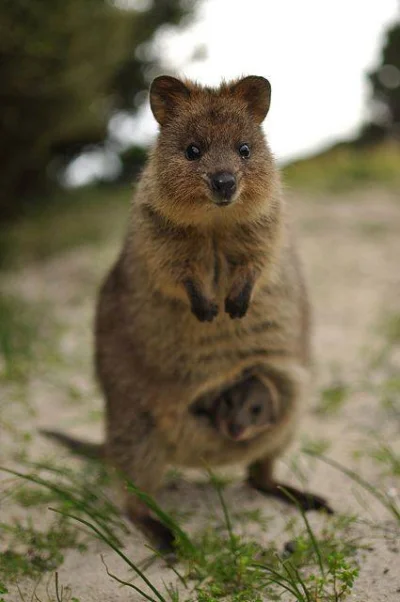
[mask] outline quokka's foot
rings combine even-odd
[[[277,482],[266,486],[259,484],[251,477],[249,477],[248,482],[251,486],[266,495],[275,497],[287,503],[298,506],[304,511],[317,510],[325,511],[329,514],[333,514],[334,512],[330,505],[324,498],[312,493],[301,491],[291,486]]]
[[[130,512],[128,512],[128,517],[135,527],[136,527],[148,538],[151,545],[164,557],[167,562],[173,562],[176,560],[175,537],[172,531],[158,520],[149,516],[137,516]]]

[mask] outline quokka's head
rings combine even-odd
[[[204,87],[168,76],[159,76],[153,82],[150,89],[150,103],[153,114],[160,126],[160,132],[153,156],[158,189],[157,201],[164,212],[192,223],[217,215],[248,214],[268,198],[268,193],[275,175],[272,158],[263,135],[261,125],[269,110],[271,89],[268,79],[253,75],[230,83],[224,83],[217,89]]]
[[[271,393],[275,395],[274,391],[270,390],[260,381],[256,377],[251,377],[223,392],[215,402],[214,417],[215,424],[219,432],[226,438],[237,441],[248,440],[271,428],[276,421],[276,414],[274,406],[277,401],[272,399]]]

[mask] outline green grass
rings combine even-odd
[[[35,354],[39,339],[40,326],[43,319],[41,309],[14,296],[0,296],[0,383],[6,381],[27,381],[35,365]]]
[[[284,168],[284,180],[290,187],[311,190],[339,193],[362,187],[367,187],[373,184],[396,189],[400,184],[400,146],[393,143],[378,146],[365,150],[356,149],[350,145],[342,144],[314,156],[293,162]]]
[[[55,197],[51,203],[34,207],[17,220],[0,229],[0,252],[1,262],[0,267],[8,269],[25,265],[30,262],[43,260],[73,248],[89,244],[99,244],[108,239],[122,236],[127,223],[130,199],[133,193],[131,188],[122,189],[108,188],[85,188],[76,191],[61,193]]]
[[[0,602],[6,602],[5,598],[2,596],[9,593],[9,591],[5,585],[5,584],[0,582]]]
[[[399,369],[397,355],[400,348],[400,312],[389,312],[381,318],[373,329],[373,333],[378,342],[371,348],[365,348],[364,355],[366,366],[364,379],[365,381],[364,386],[373,391],[379,398],[382,406],[390,417],[397,420],[400,416],[400,384]],[[375,377],[371,383],[372,374]]]
[[[378,441],[373,447],[366,450],[363,454],[371,458],[382,468],[384,475],[389,475],[395,477],[400,477],[400,454],[395,451],[392,446],[385,442]]]
[[[388,417],[388,418],[397,422],[400,421],[400,378],[398,375],[398,369],[396,373],[388,375],[381,386],[380,392],[381,405]]]
[[[44,373],[51,374],[51,370],[60,363],[59,350],[60,326],[51,312],[51,306],[44,302],[27,301],[15,295],[0,295],[0,384],[26,385],[32,377]]]
[[[56,570],[47,581],[45,590],[46,592],[46,596],[45,600],[39,597],[37,590],[41,580],[40,578],[37,580],[33,590],[29,597],[22,592],[21,588],[17,585],[18,594],[21,602],[80,602],[79,599],[72,595],[72,590],[70,586],[61,584],[58,573]],[[0,583],[0,595],[9,593],[7,588]],[[8,602],[2,597],[0,597],[0,602]]]
[[[80,515],[89,512],[96,524],[116,545],[121,545],[120,536],[129,532],[120,515],[118,510],[102,491],[108,482],[107,473],[96,463],[87,463],[79,473],[48,463],[30,464],[31,472],[22,473],[4,468],[0,469],[15,478],[8,487],[7,494],[1,499],[2,505],[7,501],[25,509],[29,508],[31,517],[35,517],[35,511],[47,511],[49,505],[56,504],[61,512],[68,512],[72,508]],[[0,554],[0,582],[5,580],[9,583],[17,582],[23,577],[33,578],[57,568],[63,561],[65,549],[86,550],[86,539],[66,517],[58,513],[46,528],[41,529],[36,526],[33,518],[22,520],[15,520],[9,523],[0,523],[0,540],[3,550]]]
[[[345,383],[337,382],[325,388],[321,391],[319,400],[315,408],[315,413],[322,415],[336,415],[343,406],[349,395],[349,388]]]
[[[54,319],[50,319],[47,305],[43,303],[27,302],[13,295],[5,295],[0,297],[0,429],[8,433],[15,444],[15,448],[21,456],[31,439],[31,433],[21,428],[17,423],[17,419],[11,420],[8,416],[8,408],[19,407],[25,418],[29,416],[34,416],[34,408],[30,402],[30,385],[33,379],[44,378],[48,380],[52,377],[55,367],[59,365],[60,357],[58,346],[59,327]]]
[[[392,347],[400,344],[400,312],[393,312],[383,318],[379,327],[380,333],[384,338],[388,346]]]
[[[64,558],[64,551],[68,549],[77,549],[81,551],[86,550],[79,533],[76,529],[71,529],[71,526],[65,518],[58,518],[45,530],[41,530],[35,527],[33,521],[29,519],[22,521],[17,520],[8,524],[0,523],[1,538],[9,541],[8,549],[0,553],[0,579],[5,580],[9,583],[16,582],[23,577],[35,578],[46,572],[52,571],[62,563]]]
[[[182,528],[172,525],[169,517],[167,523],[177,533],[177,547],[181,569],[172,569],[180,583],[180,588],[168,586],[164,591],[157,590],[139,568],[90,521],[71,514],[68,516],[89,528],[121,558],[125,561],[127,569],[136,574],[136,580],[115,575],[106,567],[107,572],[116,582],[134,590],[152,602],[172,602],[181,600],[179,592],[190,602],[210,602],[228,599],[232,602],[259,602],[267,596],[269,600],[280,600],[283,592],[291,592],[293,601],[310,602],[317,600],[339,602],[351,588],[359,570],[349,556],[354,554],[355,547],[346,545],[342,532],[326,529],[321,540],[314,533],[307,518],[301,513],[306,528],[292,543],[296,552],[289,558],[274,547],[263,548],[258,542],[244,539],[235,532],[236,526],[224,500],[221,490],[217,489],[224,522],[212,524],[191,542],[186,534],[182,537]],[[165,522],[165,514],[151,501],[151,507]],[[141,589],[144,583],[151,591]]]
[[[291,594],[291,599],[300,602],[339,602],[350,591],[358,570],[354,561],[356,547],[347,535],[349,522],[338,517],[333,520],[327,517],[320,534],[315,533],[308,518],[300,511],[295,531],[291,532],[292,554],[272,543],[265,548],[256,540],[238,534],[242,529],[244,518],[239,511],[232,513],[226,504],[223,483],[210,473],[211,484],[216,491],[220,513],[212,513],[204,530],[191,536],[151,498],[129,483],[130,489],[175,533],[179,565],[171,566],[171,579],[175,579],[176,585],[166,585],[162,591],[154,585],[141,567],[125,554],[120,537],[126,535],[124,524],[120,521],[117,510],[101,492],[104,483],[52,466],[42,464],[34,466],[34,471],[26,474],[6,471],[29,483],[30,495],[26,495],[26,485],[14,491],[14,500],[32,508],[35,503],[55,506],[56,521],[44,535],[17,525],[13,527],[12,534],[20,545],[33,545],[33,538],[38,538],[39,548],[35,547],[35,554],[39,554],[40,562],[23,563],[25,549],[18,555],[10,546],[2,560],[7,563],[7,580],[12,573],[14,581],[22,575],[35,575],[39,572],[55,570],[62,561],[63,549],[82,545],[80,533],[75,526],[84,527],[86,536],[90,533],[109,547],[125,563],[127,575],[115,575],[105,564],[105,571],[119,584],[131,589],[151,602],[178,602],[183,599],[193,602],[211,602],[221,600],[236,602],[255,602],[264,599],[279,600],[285,592]],[[50,565],[50,552],[56,546],[59,555],[52,555]],[[0,572],[0,579],[7,588],[6,576]],[[60,535],[65,543],[64,548],[60,544]]]
[[[302,451],[307,451],[313,454],[317,455],[322,454],[328,451],[331,445],[331,441],[327,439],[321,438],[315,438],[311,439],[311,438],[307,436],[303,436],[302,441]]]

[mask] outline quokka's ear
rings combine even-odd
[[[233,84],[231,89],[233,94],[242,98],[246,103],[251,114],[257,123],[261,123],[267,115],[270,106],[271,92],[271,86],[269,82],[266,78],[259,76],[248,76]]]
[[[171,76],[164,75],[156,78],[153,81],[150,88],[150,105],[153,114],[158,123],[162,126],[167,122],[169,118],[174,112],[177,106],[189,98],[190,94],[190,90],[179,80]]]

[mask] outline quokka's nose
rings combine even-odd
[[[226,203],[230,201],[233,195],[236,190],[236,180],[235,176],[231,173],[227,172],[219,172],[212,175],[211,182],[212,188],[218,198],[224,203]]]
[[[244,430],[243,426],[234,423],[230,423],[228,426],[228,431],[232,439],[239,439],[243,433],[245,431]]]

